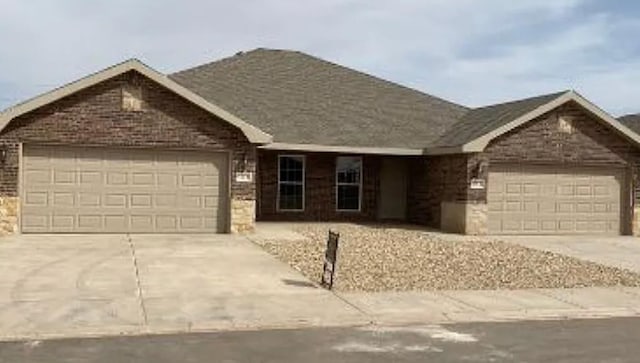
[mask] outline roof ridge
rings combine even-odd
[[[500,102],[482,106],[470,109],[470,111],[475,111],[493,107],[500,106],[508,105],[520,102],[529,101],[536,99],[544,98],[554,96],[560,96],[573,91],[569,89],[567,90],[559,91],[555,92],[522,98],[508,101],[504,102]]]
[[[252,53],[256,53],[262,51],[271,51],[296,52],[292,50],[278,49],[261,47],[257,47],[249,50],[244,50],[238,51],[233,54],[217,59],[203,63],[194,65],[194,66],[182,69],[172,73],[169,73],[168,76],[172,76],[191,71],[203,68],[212,65],[230,61],[242,56]]]

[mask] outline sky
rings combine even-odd
[[[640,111],[640,2],[631,0],[237,0],[0,0],[0,109],[130,58],[138,58],[159,71],[169,73],[259,47],[298,50],[408,86],[467,106],[474,107],[573,88],[614,116]]]

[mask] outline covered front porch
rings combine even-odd
[[[317,152],[286,150],[258,150],[257,201],[257,220],[262,221],[388,221],[407,222],[412,220],[410,216],[410,201],[413,197],[410,192],[411,180],[411,163],[420,156],[341,153],[333,152]]]

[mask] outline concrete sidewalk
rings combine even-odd
[[[469,322],[519,320],[566,319],[631,316],[640,316],[640,288],[614,287],[610,288],[598,287],[588,288],[558,289],[494,290],[468,291],[431,291],[409,292],[353,293],[338,293],[339,296],[357,308],[369,317],[373,323],[382,324]]]

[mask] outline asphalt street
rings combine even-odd
[[[640,362],[640,318],[610,319],[455,324],[449,325],[373,326],[346,328],[313,328],[289,330],[272,330],[113,337],[74,339],[17,341],[0,343],[0,362],[247,362],[302,362],[306,363],[333,362],[505,362]]]

